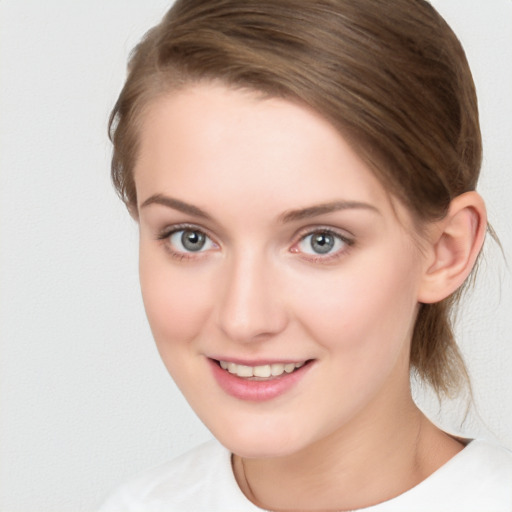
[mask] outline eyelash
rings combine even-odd
[[[302,254],[302,258],[307,261],[314,263],[327,264],[333,262],[346,255],[355,243],[354,239],[328,227],[315,226],[305,229],[297,235],[298,239],[289,250],[292,253]],[[217,249],[219,246],[207,232],[203,228],[190,224],[179,224],[165,229],[158,234],[156,238],[163,243],[166,250],[173,258],[179,261],[186,260],[194,260],[200,258],[201,253],[206,253],[210,250],[199,250],[196,255],[193,251],[188,252],[173,250],[170,239],[173,235],[182,231],[189,231],[198,233],[204,235]],[[308,254],[298,249],[299,244],[303,243],[307,238],[316,234],[321,235],[330,236],[342,243],[345,246],[331,254],[329,253],[323,256],[319,254],[317,255]]]

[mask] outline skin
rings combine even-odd
[[[332,125],[307,108],[281,99],[263,99],[252,92],[233,90],[216,84],[200,84],[160,96],[149,105],[143,119],[135,177],[140,238],[140,278],[146,311],[162,360],[192,407],[213,434],[232,452],[235,475],[243,492],[257,505],[275,510],[334,510],[360,508],[392,498],[419,483],[462,449],[462,445],[433,426],[413,404],[409,385],[409,353],[411,336],[419,302],[446,296],[472,264],[462,245],[449,232],[454,222],[439,223],[425,230],[429,237],[419,245],[408,210],[391,197]],[[309,369],[293,388],[272,400],[257,402],[237,399],[221,389],[212,375],[209,359],[313,361]],[[461,232],[482,233],[473,196],[453,212]],[[328,229],[340,237],[330,254],[316,254],[307,235]],[[168,235],[184,227],[209,236],[203,250],[192,252],[180,245],[181,233]],[[343,202],[344,208],[327,211],[309,210],[313,206]],[[468,260],[457,273],[446,269],[463,258]]]

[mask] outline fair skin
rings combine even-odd
[[[235,477],[246,496],[260,506],[275,510],[338,510],[360,508],[392,498],[419,483],[462,449],[462,445],[433,426],[414,405],[409,389],[409,355],[411,335],[419,303],[441,300],[461,285],[470,270],[483,238],[486,212],[477,193],[468,193],[455,200],[446,219],[427,226],[420,242],[414,234],[414,223],[408,211],[389,194],[338,132],[315,112],[291,102],[212,84],[190,86],[155,99],[144,114],[135,177],[138,200],[137,217],[140,228],[140,277],[146,312],[162,359],[191,406],[215,436],[232,452]],[[247,366],[258,375],[243,378]],[[279,375],[267,377],[273,367]]]

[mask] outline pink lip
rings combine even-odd
[[[234,375],[223,369],[213,359],[208,359],[211,368],[214,376],[220,387],[228,394],[236,398],[249,401],[260,402],[270,400],[279,396],[285,393],[298,383],[308,371],[312,365],[311,363],[305,365],[289,374],[285,374],[268,380],[250,380]]]

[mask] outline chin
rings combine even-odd
[[[255,424],[247,425],[246,428],[236,428],[236,422],[231,423],[235,428],[226,429],[225,426],[229,420],[224,424],[210,429],[212,433],[219,441],[224,446],[233,453],[245,458],[270,458],[285,457],[291,455],[300,451],[306,447],[308,443],[304,439],[304,433],[295,432],[287,426],[275,427],[266,422],[256,422]]]
[[[262,458],[274,458],[285,457],[295,453],[300,450],[287,440],[277,439],[240,439],[221,439],[219,436],[219,440],[226,448],[240,457],[257,459]]]

